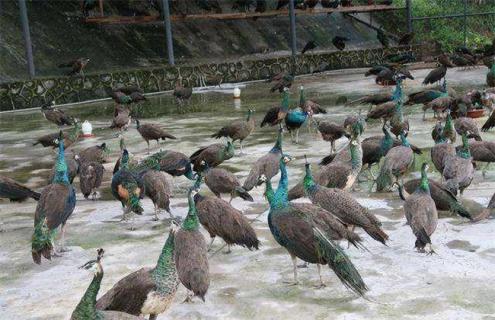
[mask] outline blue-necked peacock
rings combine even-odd
[[[58,227],[61,226],[62,233],[61,238],[61,249],[64,250],[65,224],[74,210],[76,203],[76,197],[75,190],[69,181],[67,169],[67,165],[65,161],[63,133],[60,131],[58,142],[59,146],[58,158],[56,164],[56,171],[52,183],[43,189],[35,212],[34,225],[34,233],[32,237],[32,258],[35,263],[41,264],[41,255],[47,259],[51,259],[53,249],[54,249],[53,243]]]

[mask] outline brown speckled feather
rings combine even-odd
[[[252,249],[258,249],[260,243],[252,226],[247,218],[238,210],[233,207],[227,202],[219,198],[206,196],[196,195],[194,199],[196,204],[199,219],[204,228],[208,231],[211,237],[219,236],[228,244],[235,244]]]
[[[103,178],[104,168],[101,163],[97,162],[83,162],[80,168],[79,181],[80,179],[80,187],[81,191],[85,198],[88,198],[92,191],[100,186]]]
[[[258,183],[258,179],[263,173],[267,178],[269,180],[279,173],[279,164],[281,156],[281,152],[270,152],[260,158],[253,164],[249,173],[243,185],[243,188],[248,191],[252,190]]]
[[[205,183],[210,189],[214,194],[218,195],[222,193],[230,193],[234,191],[236,187],[240,187],[240,184],[235,175],[224,169],[220,168],[212,168],[207,171],[205,175],[204,174]]]
[[[166,176],[163,172],[152,170],[148,170],[142,177],[143,183],[145,187],[145,193],[152,201],[158,208],[163,209],[170,213],[170,198],[172,194],[171,187],[169,182]]]
[[[117,310],[130,314],[139,315],[142,307],[146,299],[148,292],[155,290],[155,284],[150,273],[154,269],[150,268],[142,268],[126,276],[120,280],[108,291],[101,297],[97,300],[96,308],[100,310]],[[134,289],[129,290],[130,287]]]
[[[35,213],[34,225],[38,224],[42,215],[46,217],[47,221],[47,225],[50,230],[53,230],[62,224],[64,224],[72,213],[72,212],[65,212],[66,201],[60,201],[68,198],[72,188],[70,185],[54,184],[50,184],[45,187],[38,202]]]

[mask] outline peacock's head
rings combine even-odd
[[[170,233],[174,235],[175,235],[175,234],[180,228],[180,226],[177,221],[173,220],[171,222],[170,229]]]
[[[103,270],[101,266],[101,260],[103,257],[105,251],[101,248],[97,249],[97,257],[95,260],[91,260],[78,268],[83,269],[93,272],[95,276],[100,274],[104,271]]]
[[[281,159],[283,163],[287,164],[288,163],[291,161],[292,161],[292,157],[290,155],[286,154],[284,154]]]
[[[422,172],[426,172],[430,169],[429,168],[428,162],[427,164],[426,162],[422,164]]]
[[[264,183],[268,180],[265,174],[261,174],[258,179],[258,182],[260,185]]]

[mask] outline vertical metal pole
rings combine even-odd
[[[170,65],[175,65],[175,62],[173,48],[173,42],[171,24],[170,19],[170,15],[169,0],[162,0],[163,14],[165,28],[166,36],[167,47],[168,61]]]
[[[103,17],[104,15],[104,13],[103,0],[99,0],[99,6],[100,16]]]
[[[2,10],[3,12],[2,8],[3,10],[2,5],[2,1],[0,0],[0,16],[2,16]]]
[[[464,0],[464,45],[466,48],[467,44],[467,11],[468,5],[467,0]]]
[[[293,58],[295,58],[297,54],[296,39],[296,32],[295,11],[295,7],[294,0],[290,0],[289,3],[290,29],[291,45],[292,54]]]
[[[409,33],[413,32],[412,13],[412,9],[411,0],[406,0],[406,6],[407,24],[407,29]]]
[[[25,43],[26,56],[28,65],[28,71],[31,78],[35,77],[35,70],[33,57],[32,44],[30,35],[30,31],[28,17],[27,13],[26,0],[19,0],[20,13],[23,32]]]

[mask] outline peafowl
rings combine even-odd
[[[76,195],[75,190],[69,181],[67,165],[65,160],[63,134],[60,130],[58,142],[59,150],[56,165],[56,172],[51,184],[45,187],[41,193],[35,213],[34,220],[34,232],[32,238],[32,258],[35,263],[40,264],[42,256],[50,260],[54,247],[53,243],[56,233],[58,227],[61,226],[61,251],[64,250],[65,226],[68,219],[74,210],[76,205]]]

